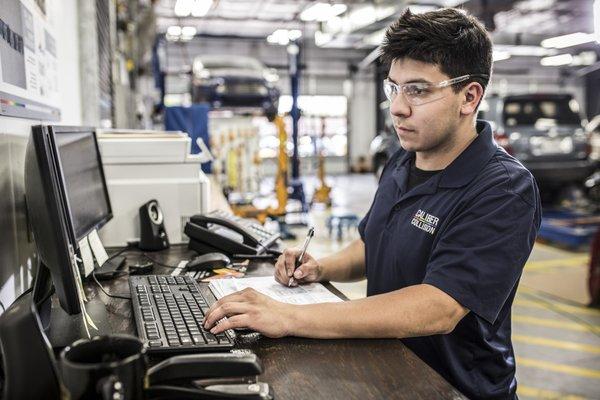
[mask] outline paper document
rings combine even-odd
[[[84,268],[84,276],[88,276],[93,271],[94,267],[94,260],[92,252],[87,237],[83,237],[79,242],[79,247]]]
[[[319,283],[314,283],[296,286],[297,287],[286,287],[275,281],[272,275],[267,277],[256,277],[236,279],[224,279],[211,281],[209,286],[217,298],[219,299],[227,295],[244,289],[248,287],[252,288],[276,300],[287,303],[294,304],[308,304],[328,302],[341,302],[342,300]]]
[[[99,266],[102,266],[108,258],[108,256],[104,247],[101,242],[96,229],[94,229],[88,236],[89,243],[91,247],[93,253]]]

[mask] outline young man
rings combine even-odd
[[[515,359],[511,341],[511,307],[523,267],[531,251],[540,223],[539,192],[530,173],[517,161],[494,143],[489,123],[476,120],[476,113],[491,74],[492,44],[484,28],[476,19],[453,9],[445,9],[418,15],[407,12],[389,28],[382,46],[382,58],[391,65],[383,87],[390,101],[390,112],[402,147],[389,161],[383,173],[372,206],[358,228],[362,237],[337,254],[318,260],[306,254],[300,268],[294,272],[294,260],[299,251],[287,249],[276,263],[275,279],[286,286],[291,276],[298,283],[321,281],[348,281],[368,277],[367,298],[348,302],[299,306],[280,303],[252,290],[246,290],[223,298],[214,305],[206,317],[206,326],[216,332],[235,327],[247,327],[272,337],[289,335],[322,338],[399,338],[422,359],[470,398],[516,398]],[[217,325],[216,321],[226,316],[230,318]]]

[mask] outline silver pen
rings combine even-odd
[[[314,235],[314,227],[311,227],[308,232],[306,237],[300,254],[298,258],[296,259],[295,263],[294,272],[297,270],[302,263],[302,260],[307,249],[308,245],[310,241]],[[292,273],[292,278],[291,276],[288,283],[288,287],[290,287],[294,279],[293,275]]]

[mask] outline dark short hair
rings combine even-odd
[[[389,64],[396,60],[406,58],[427,63],[438,65],[441,71],[451,78],[469,74],[480,74],[488,77],[476,77],[468,81],[459,83],[454,86],[454,90],[458,91],[470,82],[477,81],[485,89],[491,77],[492,61],[492,43],[490,37],[482,24],[474,17],[465,12],[450,8],[446,8],[420,14],[412,14],[408,8],[387,30],[381,48],[380,56],[383,62]]]

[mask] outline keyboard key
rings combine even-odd
[[[194,343],[194,344],[198,345],[201,344],[205,344],[206,342],[203,336],[201,335],[192,335],[192,339]]]
[[[185,346],[186,345],[191,345],[192,343],[192,339],[189,337],[181,337],[180,340],[181,344]]]
[[[163,343],[163,342],[159,340],[155,340],[153,341],[149,341],[148,343],[150,347],[161,347]]]
[[[217,344],[218,342],[216,336],[209,332],[205,332],[206,342],[209,344]]]

